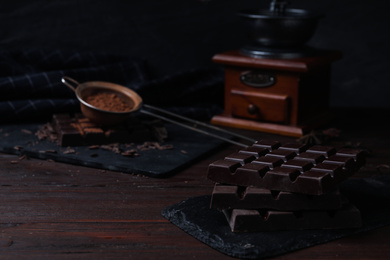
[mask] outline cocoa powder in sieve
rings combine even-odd
[[[90,95],[84,99],[86,102],[95,107],[104,110],[114,112],[126,112],[131,111],[134,105],[134,104],[129,98],[128,102],[122,98],[117,95],[116,93],[110,92],[97,92]]]

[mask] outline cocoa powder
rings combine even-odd
[[[128,103],[127,101],[120,97],[115,93],[111,92],[97,92],[90,95],[84,99],[86,102],[95,107],[104,110],[114,112],[126,112],[131,111],[134,105],[134,103],[129,99]]]

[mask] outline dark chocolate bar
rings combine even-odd
[[[57,136],[57,143],[62,146],[98,145],[113,143],[123,143],[140,142],[153,140],[154,137],[153,132],[149,127],[135,119],[124,124],[112,126],[102,126],[94,123],[80,114],[76,114],[75,116],[71,116],[68,114],[53,114],[52,124]]]
[[[213,190],[210,207],[218,210],[231,209],[270,209],[287,211],[300,210],[324,210],[341,208],[342,204],[346,202],[346,198],[341,195],[338,190],[335,190],[326,194],[317,196],[311,195],[294,193],[282,191],[273,191],[266,189],[253,187],[249,187],[226,185],[216,184]]]
[[[295,143],[290,143],[283,145],[277,142],[267,141],[262,141],[256,143],[249,147],[232,154],[210,164],[208,170],[208,178],[218,183],[242,186],[251,186],[268,189],[316,195],[320,195],[336,189],[339,183],[343,181],[355,173],[364,163],[364,156],[363,151],[343,148],[337,151],[334,147],[317,145],[309,147]]]
[[[359,210],[351,204],[345,204],[342,208],[335,210],[313,211],[284,211],[262,210],[249,210],[243,209],[223,210],[230,227],[233,232],[254,232],[265,231],[288,230],[319,229],[357,228],[361,226],[362,222]]]

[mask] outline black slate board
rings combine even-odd
[[[276,256],[333,240],[350,235],[366,231],[390,224],[390,176],[379,179],[351,179],[343,183],[340,188],[342,193],[361,211],[363,222],[362,227],[355,229],[321,230],[283,231],[248,233],[235,233],[231,232],[224,215],[219,211],[209,208],[211,195],[190,198],[179,203],[166,208],[162,211],[162,215],[184,231],[197,239],[222,253],[233,257],[249,259],[255,259]]]
[[[131,158],[103,149],[92,150],[85,146],[70,147],[77,152],[73,154],[63,154],[67,147],[62,147],[46,140],[39,141],[34,133],[44,124],[16,124],[14,125],[0,125],[0,152],[15,154],[24,154],[34,158],[47,159],[51,159],[55,161],[95,168],[117,171],[128,173],[139,174],[151,177],[166,177],[172,175],[180,169],[188,165],[198,158],[207,153],[212,151],[224,143],[224,142],[200,133],[197,133],[179,126],[170,124],[166,124],[166,128],[168,133],[168,138],[163,144],[173,145],[173,149],[165,150],[154,150],[140,151],[140,156]],[[43,151],[56,151],[54,152],[41,152]],[[22,147],[16,150],[15,147]]]

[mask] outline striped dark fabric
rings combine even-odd
[[[147,77],[148,66],[146,61],[140,59],[117,55],[101,53],[57,51],[48,52],[35,50],[11,53],[0,53],[0,123],[26,121],[47,120],[55,113],[71,113],[79,111],[79,103],[73,92],[61,82],[61,77],[68,76],[81,83],[89,81],[106,81],[126,86],[138,92],[143,99],[144,103],[158,106],[176,113],[197,119],[209,119],[214,115],[222,112],[223,100],[223,69],[208,69],[204,68],[179,71],[173,75],[169,75],[156,79],[151,79]]]
[[[101,53],[54,51],[50,52],[38,51],[35,50],[11,53],[0,53],[0,110],[1,122],[15,121],[29,119],[46,118],[54,113],[67,112],[73,112],[79,110],[79,104],[74,94],[71,90],[61,83],[61,77],[66,75],[71,77],[80,82],[91,81],[105,81],[114,82],[132,88],[141,84],[146,80],[146,76],[145,63],[138,59],[109,54]]]

